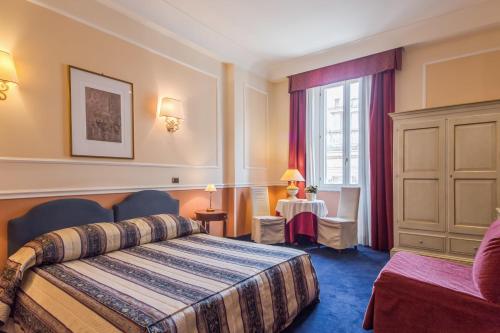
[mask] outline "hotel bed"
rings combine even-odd
[[[289,325],[301,310],[318,299],[319,291],[316,275],[308,254],[294,249],[264,245],[211,236],[195,221],[178,216],[178,202],[163,192],[143,191],[132,195],[111,210],[106,210],[93,201],[77,199],[56,200],[36,207],[23,217],[9,221],[9,250],[11,254],[0,281],[0,320],[11,330],[31,332],[279,332]]]

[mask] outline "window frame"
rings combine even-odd
[[[366,121],[365,100],[366,96],[363,95],[363,87],[364,81],[362,77],[355,79],[343,81],[319,87],[316,93],[318,111],[318,137],[319,143],[318,148],[319,166],[317,176],[317,182],[320,191],[339,191],[341,187],[349,187],[360,186],[361,176],[360,172],[362,163],[365,163],[365,127]],[[325,90],[343,85],[343,96],[344,100],[342,120],[343,121],[342,132],[342,144],[343,176],[342,184],[329,184],[325,183],[326,173],[327,143],[326,145],[327,136],[326,107],[325,102],[326,98],[325,94]],[[350,84],[359,82],[358,103],[358,129],[359,133],[358,152],[358,184],[350,184],[351,170],[351,152],[350,150],[351,136],[350,89]]]

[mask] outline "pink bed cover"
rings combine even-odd
[[[399,252],[392,258],[382,270],[374,284],[373,292],[366,312],[363,327],[374,331],[387,333],[394,332],[438,332],[469,333],[476,332],[487,333],[500,332],[500,305],[489,302],[482,297],[478,289],[474,286],[472,278],[472,267],[432,258],[421,256],[406,252]]]

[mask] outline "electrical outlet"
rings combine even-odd
[[[172,183],[175,184],[179,184],[180,180],[179,182],[179,177],[172,177]]]

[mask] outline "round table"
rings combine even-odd
[[[294,243],[297,234],[308,236],[310,240],[315,242],[317,238],[317,217],[321,218],[327,216],[328,212],[325,202],[322,200],[309,201],[304,199],[288,200],[290,199],[282,199],[277,202],[276,210],[280,215],[286,218],[286,243]]]

